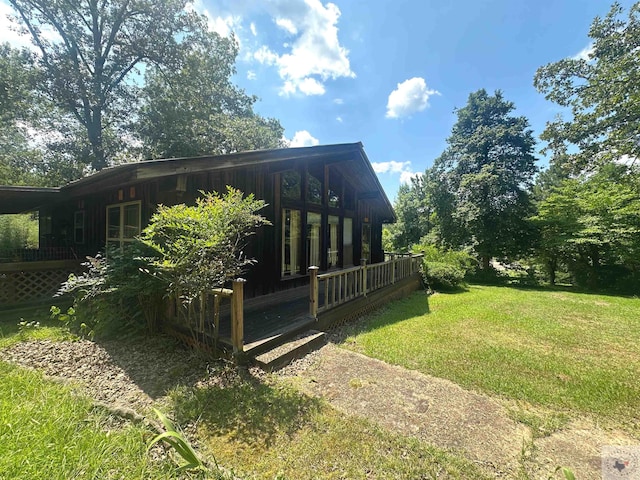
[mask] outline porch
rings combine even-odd
[[[243,296],[244,280],[235,281],[233,289],[222,289],[212,293],[203,303],[204,307],[195,324],[187,325],[183,322],[169,322],[164,328],[171,334],[196,347],[205,349],[220,348],[236,355],[252,357],[278,346],[296,335],[309,330],[325,330],[337,325],[342,324],[381,307],[390,301],[401,298],[420,288],[421,283],[420,270],[423,255],[389,255],[386,261],[369,265],[364,262],[356,267],[319,274],[317,267],[310,267],[309,285],[245,300]]]

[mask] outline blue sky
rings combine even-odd
[[[446,140],[456,119],[453,109],[465,106],[469,93],[484,87],[491,93],[499,88],[516,106],[516,114],[527,116],[536,137],[561,109],[548,101],[533,88],[533,75],[540,66],[563,58],[581,55],[589,49],[588,31],[593,18],[607,14],[611,5],[607,0],[335,0],[193,0],[192,8],[208,17],[210,28],[225,36],[234,33],[240,44],[235,83],[260,98],[255,107],[258,114],[279,119],[291,144],[297,146],[361,141],[390,199],[394,199],[399,186],[417,172],[423,172],[446,147]],[[5,40],[22,43],[1,21],[10,10],[4,0],[0,0],[0,26]],[[633,1],[623,0],[621,4],[627,10]]]
[[[548,101],[532,87],[536,69],[547,63],[579,55],[589,47],[588,31],[593,18],[607,14],[612,3],[599,0],[476,0],[469,1],[415,0],[337,0],[330,2],[319,0],[274,0],[270,2],[201,0],[195,6],[210,17],[212,28],[223,34],[234,31],[241,44],[236,83],[261,98],[255,109],[263,115],[277,117],[284,127],[286,137],[296,145],[324,144],[361,141],[390,199],[394,198],[401,181],[406,181],[412,173],[424,171],[443,150],[455,119],[454,108],[465,106],[469,93],[485,87],[490,93],[499,88],[516,106],[516,113],[527,117],[536,136],[540,134],[546,123],[562,110]],[[626,10],[633,2],[621,1]]]

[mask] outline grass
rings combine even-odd
[[[264,383],[240,378],[225,387],[217,386],[177,390],[172,397],[180,423],[195,423],[201,452],[214,454],[219,463],[251,477],[269,479],[315,479],[458,478],[481,479],[487,477],[472,463],[414,439],[393,434],[365,420],[341,414],[324,402],[301,394],[292,387],[274,380]]]
[[[150,462],[146,453],[146,445],[153,435],[147,428],[124,423],[119,424],[106,412],[93,408],[90,400],[73,394],[69,388],[45,379],[41,375],[0,361],[0,478],[15,479],[52,478],[58,479],[79,478],[119,479],[124,478],[176,478],[175,468],[167,462]]]
[[[417,293],[370,317],[356,328],[345,342],[345,346],[381,360],[454,381],[462,386],[501,396],[530,406],[553,409],[544,420],[528,418],[526,411],[514,413],[527,423],[542,423],[541,429],[550,429],[562,422],[563,412],[574,415],[589,414],[621,423],[624,428],[638,433],[640,426],[638,416],[629,412],[640,412],[640,321],[640,299],[572,292],[565,290],[529,290],[506,287],[472,286],[466,292],[439,293],[428,298],[422,293]]]
[[[211,465],[215,459],[241,478],[276,479],[357,478],[485,478],[482,472],[470,462],[414,439],[393,434],[367,421],[341,414],[322,401],[301,394],[296,389],[273,378],[264,382],[223,371],[218,378],[228,378],[224,386],[180,387],[173,392],[169,403],[174,407],[178,425],[196,425],[190,432],[196,437],[198,454]],[[114,478],[131,479],[178,478],[179,474],[174,464],[167,461],[151,461],[144,451],[155,435],[149,429],[128,423],[92,406],[91,400],[74,394],[70,387],[46,380],[38,373],[0,361],[0,478]],[[8,348],[19,341],[35,339],[69,340],[71,336],[58,324],[49,320],[45,306],[10,312],[0,312],[0,349]],[[40,322],[40,327],[20,330],[17,324],[21,319]]]

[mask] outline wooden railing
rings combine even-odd
[[[406,278],[420,271],[423,254],[418,254],[394,257],[387,261],[370,265],[366,265],[366,260],[362,260],[361,266],[322,274],[318,274],[319,267],[313,266],[309,268],[310,276],[310,315],[317,319],[318,313],[328,310],[356,298],[364,296],[368,293],[393,284]]]
[[[179,325],[187,326],[196,343],[201,342],[213,347],[215,352],[220,336],[220,320],[222,315],[229,319],[230,314],[230,329],[231,335],[229,339],[235,355],[244,352],[244,279],[233,280],[232,289],[219,288],[209,292],[203,293],[197,301],[193,302],[187,306],[176,300],[172,302],[175,306],[175,312],[168,315],[175,318]]]

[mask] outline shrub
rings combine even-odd
[[[424,254],[423,263],[423,278],[428,287],[432,289],[453,288],[462,284],[466,276],[471,272],[475,270],[477,263],[473,257],[467,252],[462,250],[442,250],[433,245],[417,245],[413,247],[413,252],[421,252]]]
[[[14,254],[16,250],[30,248],[38,248],[38,220],[29,214],[20,214],[18,215],[0,215],[0,257],[9,256]]]

